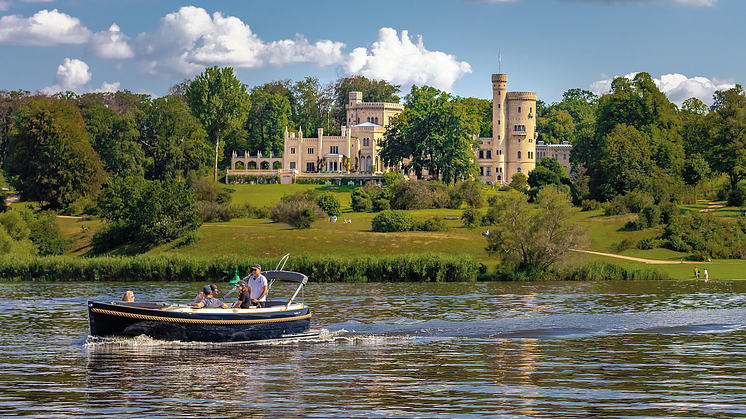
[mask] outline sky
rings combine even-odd
[[[25,90],[52,93],[70,90],[79,93],[123,90],[163,97],[171,86],[196,75],[209,66],[233,67],[240,81],[251,87],[274,80],[316,77],[324,84],[347,75],[360,75],[401,85],[402,95],[410,91],[412,84],[433,86],[459,96],[491,99],[491,73],[508,74],[508,91],[534,92],[547,104],[561,101],[563,92],[575,88],[606,94],[613,78],[647,71],[675,104],[693,96],[710,105],[714,91],[746,83],[746,0],[379,0],[372,2],[356,0],[245,0],[216,1],[124,0],[0,0],[0,90]]]

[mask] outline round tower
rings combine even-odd
[[[535,148],[536,108],[537,94],[529,92],[509,92],[507,96],[507,117],[503,123],[508,145],[505,154],[506,167],[505,172],[505,178],[508,182],[513,175],[519,172],[526,175],[535,168],[536,162]]]
[[[495,163],[494,170],[493,179],[500,181],[506,181],[505,174],[506,170],[504,158],[508,151],[507,149],[505,125],[506,118],[507,74],[492,74],[493,102],[493,119],[492,158]]]

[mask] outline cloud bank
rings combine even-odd
[[[76,59],[65,58],[64,63],[58,66],[57,72],[54,77],[54,84],[41,90],[43,93],[52,94],[69,91],[79,94],[90,92],[91,90],[86,87],[92,78],[92,74],[89,70],[89,66],[83,61]],[[104,81],[101,87],[92,91],[94,92],[115,92],[119,90],[120,86],[120,82],[108,83]]]
[[[45,10],[40,11],[28,18],[24,18],[20,15],[8,15],[0,18],[0,43],[10,45],[33,46],[52,46],[62,44],[84,44],[91,35],[91,31],[82,25],[79,19],[59,12],[55,9],[51,11]]]
[[[708,105],[712,105],[713,101],[713,95],[716,90],[726,90],[736,86],[733,83],[716,79],[711,80],[704,77],[695,77],[689,78],[681,74],[674,73],[661,76],[660,78],[652,78],[661,92],[667,95],[670,101],[679,106],[688,98],[696,97]],[[614,78],[607,78],[590,84],[590,90],[598,95],[602,95],[610,92],[612,82]],[[638,73],[631,73],[623,76],[631,80]]]

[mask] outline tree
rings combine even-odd
[[[355,75],[338,79],[334,84],[334,100],[333,109],[335,124],[337,127],[342,125],[349,126],[357,124],[347,120],[347,106],[349,102],[349,92],[358,91],[362,93],[362,100],[365,102],[382,102],[399,103],[400,85],[393,85],[384,80],[371,80],[363,76]]]
[[[318,206],[330,216],[337,216],[341,214],[341,204],[339,200],[333,193],[329,192],[324,192],[317,198],[316,202]]]
[[[94,149],[102,160],[103,168],[113,176],[120,176],[143,175],[144,154],[140,144],[140,132],[138,131],[137,110],[132,110],[120,115],[112,109],[99,104],[83,104],[80,109]]]
[[[432,176],[448,182],[453,182],[467,178],[476,173],[478,169],[474,156],[474,151],[478,144],[472,136],[476,128],[470,124],[463,105],[452,101],[449,94],[429,86],[418,87],[413,85],[411,93],[406,97],[405,111],[390,124],[386,133],[381,158],[386,165],[391,166],[397,165],[406,159],[410,159],[408,166],[420,177],[425,169]]]
[[[20,188],[25,199],[41,201],[43,208],[62,209],[80,197],[93,196],[98,190],[105,177],[101,162],[91,145],[89,135],[79,111],[71,104],[61,101],[54,102],[44,99],[32,102],[17,120],[17,130],[12,139],[12,171],[19,176]]]
[[[250,104],[250,99],[245,86],[234,76],[232,68],[228,67],[220,69],[216,66],[208,68],[191,82],[185,93],[186,100],[193,114],[202,124],[209,136],[215,140],[214,182],[217,183],[217,170],[221,135],[225,135],[242,127],[248,115]]]
[[[141,177],[113,178],[98,198],[97,204],[101,218],[109,224],[109,228],[119,229],[123,242],[142,241],[146,243],[161,243],[173,240],[197,229],[201,224],[196,206],[193,189],[188,186],[186,181],[170,179],[163,181],[145,179]]]
[[[685,183],[694,186],[695,194],[695,204],[697,201],[697,187],[701,181],[702,181],[710,174],[710,168],[706,160],[700,154],[696,154],[688,157],[683,174]]]
[[[588,232],[569,220],[576,213],[566,193],[555,188],[545,187],[540,190],[537,196],[535,205],[529,204],[526,195],[515,191],[510,191],[502,196],[496,203],[496,221],[487,238],[488,244],[486,249],[490,255],[496,255],[508,263],[512,263],[524,268],[533,268],[545,271],[558,261],[564,258],[569,250],[584,245],[588,239]]]
[[[147,170],[147,178],[152,179],[164,180],[170,178],[185,178],[189,172],[195,171],[209,163],[210,148],[205,141],[206,134],[198,120],[189,111],[189,107],[177,96],[169,95],[152,100],[143,103],[139,115],[140,141],[150,164]]]
[[[272,153],[276,155],[282,155],[284,148],[284,133],[287,128],[293,129],[291,107],[287,97],[279,93],[267,92],[263,86],[252,90],[251,95],[251,108],[244,128],[248,134],[248,151],[253,155],[260,151],[264,156]]]
[[[717,170],[728,175],[730,182],[731,190],[735,190],[739,181],[746,175],[746,95],[742,86],[737,84],[732,89],[715,91],[712,109],[716,114],[716,130],[713,137],[712,148],[713,159],[712,166]]]
[[[516,173],[511,177],[511,181],[509,185],[510,188],[516,191],[525,191],[528,185],[527,180],[527,176],[522,173]]]

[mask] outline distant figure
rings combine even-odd
[[[708,270],[706,269],[704,269],[704,280],[707,281],[708,281],[709,277],[708,279]]]
[[[351,224],[351,219],[343,219],[343,222],[346,224]]]
[[[204,292],[204,287],[203,289],[195,298],[193,302],[193,304],[195,304],[200,302],[207,296]],[[218,288],[216,284],[212,284],[208,286],[205,286],[205,288],[209,287],[211,290],[213,294],[218,292]]]
[[[126,291],[123,296],[121,300],[121,301],[126,302],[134,302],[134,295],[133,291]]]
[[[697,266],[695,266],[694,269],[694,275],[695,279],[699,279],[700,275],[700,273]]]
[[[487,229],[487,230],[481,233],[483,237],[488,237],[489,235],[489,229]]]
[[[337,222],[337,216],[335,215],[332,217],[333,221],[333,222]]]

